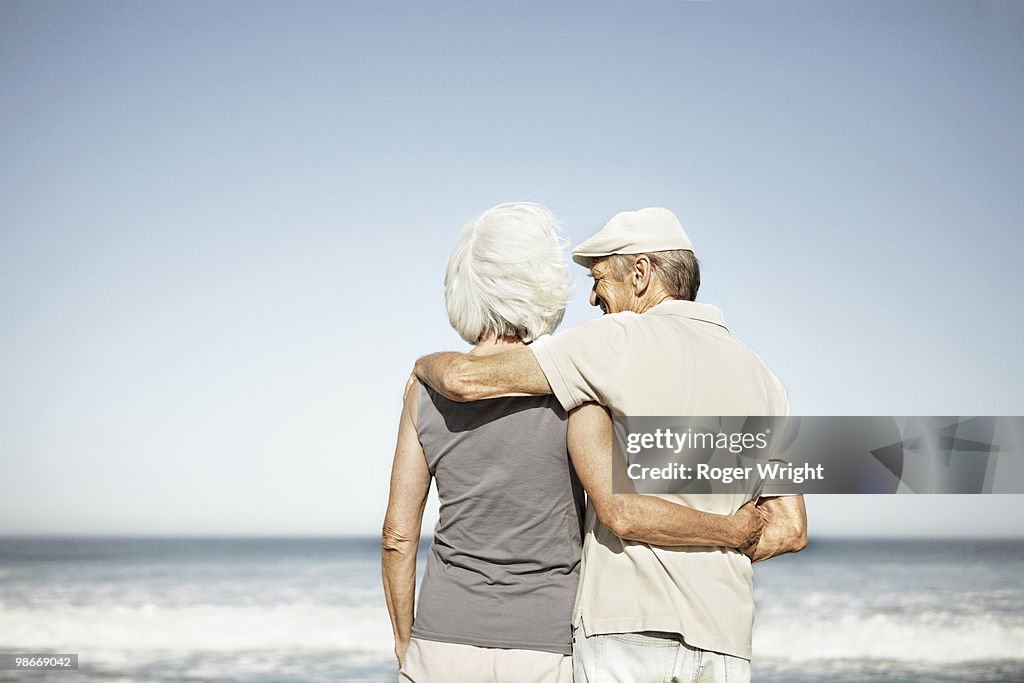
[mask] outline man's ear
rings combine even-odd
[[[650,285],[652,273],[651,264],[649,258],[645,255],[639,255],[635,260],[630,275],[630,279],[629,283],[637,297],[641,296],[646,292]]]

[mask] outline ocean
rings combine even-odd
[[[0,672],[0,681],[120,682],[159,681],[279,683],[323,681],[374,683],[396,680],[391,631],[380,585],[379,541],[372,538],[259,539],[71,538],[0,538],[0,653],[78,653],[79,672]],[[932,681],[1024,682],[1024,540],[850,540],[813,538],[805,552],[756,565],[757,615],[754,634],[753,680],[769,683]]]

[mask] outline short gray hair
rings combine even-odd
[[[670,250],[640,254],[612,254],[608,259],[612,274],[619,281],[627,277],[637,257],[645,256],[650,260],[652,271],[674,298],[695,301],[700,284],[700,263],[691,250]]]
[[[547,209],[538,204],[523,202],[502,204],[489,209],[466,225],[449,259],[445,277],[446,305],[451,325],[468,343],[474,344],[491,331],[498,337],[512,337],[528,342],[553,331],[562,320],[569,293],[570,283],[566,254],[567,241],[562,237],[558,222]]]

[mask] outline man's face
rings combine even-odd
[[[591,276],[594,281],[590,296],[590,304],[601,308],[605,314],[631,310],[631,305],[635,297],[632,287],[629,285],[628,276],[623,280],[617,280],[607,259],[598,259],[591,266]]]

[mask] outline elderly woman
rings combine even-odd
[[[570,619],[579,575],[584,495],[568,461],[566,441],[567,415],[553,396],[503,398],[456,404],[410,378],[405,393],[384,530],[383,575],[402,682],[572,682]],[[450,322],[477,355],[499,353],[553,331],[562,319],[569,288],[564,242],[552,214],[537,204],[515,203],[491,208],[466,226],[448,262],[444,286]],[[423,511],[432,476],[442,504],[414,619],[416,556]]]

